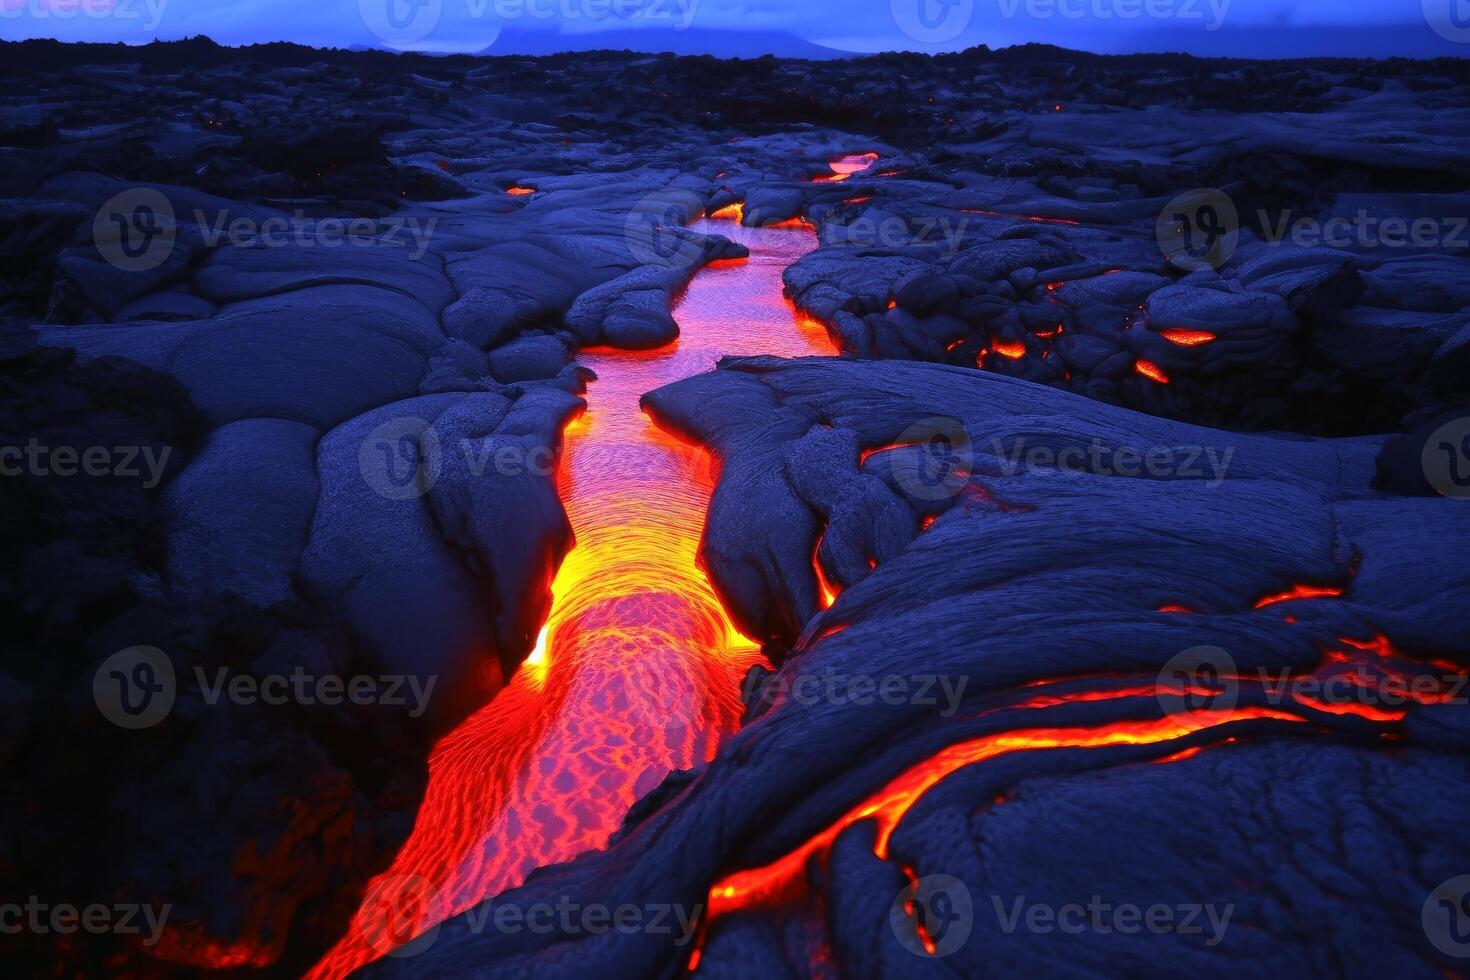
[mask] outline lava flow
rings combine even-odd
[[[711,368],[720,356],[765,353],[792,357],[834,352],[828,336],[801,319],[782,295],[781,272],[817,243],[806,230],[742,227],[706,220],[692,227],[747,244],[750,259],[716,264],[698,274],[674,309],[682,334],[673,346],[650,352],[590,351],[580,358],[600,379],[589,386],[587,413],[569,426],[558,485],[576,535],[576,545],[555,577],[553,610],[536,650],[497,698],[440,742],[429,759],[429,784],[412,834],[388,872],[374,881],[348,933],[311,973],[315,977],[342,977],[441,921],[521,883],[530,871],[604,846],[633,803],[675,769],[690,768],[712,757],[721,739],[736,729],[741,712],[738,684],[760,650],[736,631],[695,558],[716,471],[707,454],[662,432],[640,411],[639,398],[652,389]]]

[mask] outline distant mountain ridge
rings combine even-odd
[[[653,54],[670,52],[682,55],[711,55],[722,58],[752,58],[767,55],[783,58],[822,60],[854,57],[853,53],[818,45],[788,32],[776,31],[731,31],[694,28],[685,30],[668,27],[649,27],[578,33],[569,33],[546,30],[503,30],[494,43],[478,52],[482,56],[536,56],[606,50]]]

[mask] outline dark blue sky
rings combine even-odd
[[[800,53],[807,42],[842,51],[955,50],[983,42],[995,46],[1034,41],[1108,53],[1155,50],[1270,57],[1325,54],[1433,56],[1470,54],[1470,0],[299,0],[0,0],[0,36],[141,42],[206,34],[228,45],[279,39],[324,46],[374,45],[414,50],[508,52],[594,46],[598,32],[619,47],[631,44],[651,50],[710,51],[721,54]]]

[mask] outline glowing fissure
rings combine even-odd
[[[823,858],[841,831],[867,818],[876,822],[875,857],[888,860],[891,837],[912,806],[941,780],[962,768],[1015,751],[1054,748],[1085,748],[1162,743],[1238,721],[1262,719],[1301,723],[1308,719],[1289,709],[1298,706],[1333,715],[1353,715],[1372,723],[1394,724],[1406,718],[1405,704],[1440,704],[1452,698],[1460,685],[1435,677],[1431,690],[1414,684],[1420,679],[1399,666],[1435,666],[1459,677],[1465,668],[1443,661],[1414,661],[1395,650],[1385,636],[1364,640],[1340,638],[1343,648],[1328,648],[1319,667],[1304,679],[1317,682],[1304,689],[1285,681],[1277,692],[1285,702],[1281,707],[1234,706],[1173,711],[1156,720],[1119,722],[1096,727],[1032,728],[988,735],[951,745],[908,769],[807,841],[770,864],[737,872],[716,883],[709,892],[709,925],[719,917],[750,908],[769,908],[800,900],[805,892],[805,870],[811,858]],[[1067,704],[1168,696],[1200,702],[1233,693],[1237,685],[1265,684],[1261,676],[1227,675],[1171,683],[1160,677],[1134,681],[1113,677],[1116,686],[1034,695],[1006,709],[1038,710]],[[1405,703],[1391,708],[1376,706],[1373,698],[1338,700],[1318,694],[1336,677],[1371,696],[1379,693],[1385,678],[1394,681]],[[1183,761],[1197,755],[1204,746],[1196,745],[1159,757],[1156,764]],[[1065,680],[1042,678],[1024,685],[1028,688],[1051,686]],[[1324,589],[1320,595],[1338,594]]]
[[[587,389],[588,411],[568,427],[558,483],[577,541],[555,578],[551,615],[536,649],[500,695],[436,745],[429,762],[429,784],[411,836],[387,873],[374,881],[348,933],[312,972],[315,977],[341,977],[442,921],[523,882],[529,871],[604,846],[632,804],[672,771],[705,763],[739,723],[739,681],[760,656],[758,647],[738,634],[696,559],[716,469],[708,454],[657,429],[640,409],[639,398],[648,391],[712,368],[720,356],[766,354],[793,357],[836,353],[824,330],[810,329],[782,294],[781,272],[817,243],[806,227],[753,229],[705,220],[693,229],[722,234],[751,248],[749,260],[718,263],[698,273],[673,310],[682,332],[676,344],[651,352],[585,351],[580,359],[600,378]],[[738,218],[740,204],[717,213]]]
[[[715,884],[708,896],[709,922],[746,908],[778,906],[799,899],[804,892],[806,863],[813,857],[823,857],[841,832],[859,821],[873,819],[877,827],[874,855],[888,860],[890,838],[911,807],[941,780],[959,769],[1016,751],[1058,748],[1089,748],[1171,742],[1199,731],[1238,721],[1261,719],[1300,722],[1300,717],[1274,709],[1249,707],[1225,711],[1188,711],[1150,721],[1131,721],[1094,727],[1024,729],[985,736],[951,745],[902,773],[857,806],[853,807],[822,831],[772,863],[732,874]]]

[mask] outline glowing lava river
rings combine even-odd
[[[342,977],[442,921],[521,883],[530,871],[604,846],[633,803],[673,771],[706,762],[739,723],[739,683],[761,652],[735,630],[695,558],[716,473],[709,455],[658,430],[639,408],[640,397],[650,390],[712,368],[720,356],[765,353],[791,357],[834,353],[823,328],[801,317],[783,296],[781,273],[818,242],[808,226],[748,229],[731,222],[705,220],[692,229],[724,235],[749,247],[750,259],[717,262],[698,273],[673,310],[682,334],[675,344],[652,352],[588,351],[580,359],[599,376],[587,392],[588,411],[569,426],[558,486],[577,540],[555,579],[553,609],[538,647],[498,697],[437,744],[429,762],[429,784],[412,834],[387,873],[374,880],[349,932],[312,972],[313,977]]]

